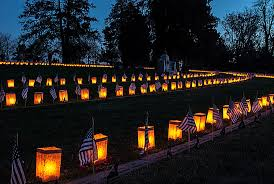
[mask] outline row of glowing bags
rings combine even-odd
[[[212,79],[205,79],[204,81],[204,85],[209,85],[213,83],[214,84],[219,84],[220,82],[220,80],[218,79],[213,79],[213,82]],[[8,81],[7,79],[7,84],[8,88],[12,88],[16,86],[15,85],[14,79],[9,79]],[[33,79],[29,79],[28,82],[28,86],[30,87],[34,87],[35,83],[35,80]],[[46,81],[46,86],[52,86],[53,82],[54,81],[50,78],[49,77]],[[66,83],[66,79],[64,78],[60,78],[59,80],[59,84],[62,86],[64,86]],[[77,84],[82,85],[83,83],[83,78],[77,78]],[[92,77],[91,80],[92,84],[96,84],[97,83],[97,79],[96,77]],[[107,81],[107,79],[106,78],[102,78],[102,83],[106,83]],[[196,81],[193,81],[192,84],[193,87],[196,87]],[[233,82],[232,81],[236,82],[236,79],[229,79],[229,82]],[[126,82],[127,80],[127,79],[123,77],[122,80],[122,82]],[[149,75],[147,78],[147,81],[150,81],[151,79],[151,77]],[[186,85],[187,86],[191,86],[191,82],[187,82]],[[116,78],[112,78],[112,82],[116,82]],[[159,77],[157,76],[156,75],[155,80],[159,80]],[[135,77],[131,79],[131,81],[135,82]],[[138,78],[139,81],[142,81],[142,78]],[[200,86],[203,84],[201,83],[197,84]]]

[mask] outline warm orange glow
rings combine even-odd
[[[204,86],[208,85],[207,84],[207,79],[204,79]]]
[[[60,148],[52,147],[46,147],[44,148],[37,148],[36,157],[36,177],[40,179],[43,182],[56,181],[58,180],[60,176],[61,160],[62,151]]]
[[[68,100],[68,95],[67,90],[59,90],[59,101],[62,102],[67,102]]]
[[[202,113],[195,113],[194,116],[194,120],[197,128],[197,132],[199,132],[205,130],[205,124],[206,118],[206,114]]]
[[[35,92],[34,95],[34,103],[35,105],[40,104],[43,102],[43,92]]]
[[[129,95],[135,95],[135,90],[130,88],[129,86]]]
[[[151,81],[151,76],[148,76],[146,77],[147,81]]]
[[[52,86],[52,79],[51,78],[47,78],[46,85],[47,86]]]
[[[262,107],[268,107],[269,105],[269,104],[267,96],[263,96],[262,99]]]
[[[174,91],[176,90],[177,86],[176,82],[171,82],[171,90]]]
[[[224,105],[223,108],[223,119],[225,120],[229,120],[230,119],[228,115],[227,116],[227,111],[229,107],[229,105]]]
[[[167,75],[164,75],[163,79],[164,77],[164,80],[166,80],[168,79]]]
[[[16,94],[14,93],[6,93],[6,106],[11,106],[15,105],[16,101]]]
[[[181,121],[177,120],[170,120],[169,122],[168,135],[168,139],[174,140],[181,139],[182,139],[182,130],[177,127],[181,124]]]
[[[262,98],[258,98],[258,101],[261,107],[263,107],[263,105]]]
[[[115,83],[116,83],[116,75],[113,75],[112,78],[112,82]]]
[[[134,82],[135,82],[136,79],[134,73],[131,77],[131,81]]]
[[[60,85],[62,86],[66,85],[66,79],[64,78],[60,78]]]
[[[193,80],[192,83],[192,88],[196,88],[196,80]]]
[[[106,83],[107,81],[107,77],[103,77],[102,79],[102,83]]]
[[[149,87],[151,93],[156,92],[156,85],[154,84],[150,84]]]
[[[122,76],[122,82],[126,82],[127,81],[127,77],[125,76],[126,75]]]
[[[250,99],[248,99],[246,100],[248,107],[248,112],[251,112],[251,103]]]
[[[184,82],[180,81],[178,83],[178,89],[182,89],[183,87],[183,83]]]
[[[143,79],[143,77],[139,75],[138,78],[139,81],[142,81]]]
[[[206,121],[206,123],[213,124],[217,122],[214,120],[213,119],[213,108],[209,108],[208,111]]]
[[[116,89],[116,96],[123,96],[123,87],[121,85],[117,91]]]
[[[212,80],[210,79],[208,79],[207,83],[208,85],[212,85]]]
[[[203,85],[203,81],[202,80],[198,80],[198,87],[202,87]]]
[[[142,94],[146,94],[147,92],[147,87],[143,86],[140,87],[141,93]]]
[[[191,86],[191,81],[186,81],[185,84],[186,88],[188,88],[188,90]]]
[[[269,94],[270,101],[273,105],[274,103],[274,94]]]
[[[162,86],[162,91],[167,92],[168,90],[168,84],[167,83],[163,83]]]
[[[14,80],[13,79],[9,79],[8,81],[7,79],[7,84],[8,88],[12,88],[16,85],[14,85]]]
[[[171,74],[170,76],[169,74],[168,79],[171,80],[172,78]]]
[[[96,77],[92,77],[91,80],[92,84],[96,84],[97,82],[97,78]]]
[[[107,97],[107,88],[105,87],[101,87],[99,91],[99,98],[104,99]]]
[[[100,133],[99,134],[95,134],[94,137],[96,144],[97,148],[98,158],[94,163],[103,161],[107,159],[107,152],[108,142],[108,138],[107,136]]]
[[[143,127],[138,127],[138,148],[144,149],[145,143],[145,126],[141,126]],[[155,143],[154,130],[154,126],[148,126],[148,136],[149,140],[148,149],[151,149],[155,147]]]
[[[81,89],[81,100],[89,100],[89,89],[85,88],[83,89]]]
[[[159,75],[155,76],[155,81],[158,81],[159,80],[159,76],[157,76]]]
[[[83,79],[81,78],[77,78],[77,83],[78,85],[82,85],[83,83]]]
[[[30,87],[34,87],[35,81],[36,80],[30,79],[29,78],[29,82],[28,86]]]

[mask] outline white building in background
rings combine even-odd
[[[176,72],[176,62],[171,60],[170,59],[166,51],[160,56],[160,58],[157,65],[157,69],[158,73],[162,73],[165,72],[169,73]]]

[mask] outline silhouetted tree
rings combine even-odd
[[[212,62],[219,59],[215,58],[221,55],[216,52],[223,47],[220,37],[216,30],[217,20],[212,14],[210,3],[212,1],[200,0],[160,0],[156,0],[151,2],[151,14],[154,24],[156,39],[154,46],[154,50],[157,58],[166,49],[171,58],[177,60],[181,59],[185,60],[191,60],[191,63],[195,64],[208,62]]]
[[[21,22],[23,26],[23,33],[20,40],[29,47],[40,47],[39,52],[34,54],[39,54],[38,59],[44,58],[53,53],[59,53],[64,63],[78,63],[83,60],[90,48],[87,39],[96,38],[98,32],[91,29],[91,23],[97,20],[93,17],[90,17],[89,13],[91,8],[95,8],[93,4],[90,4],[88,0],[66,0],[62,1],[48,0],[26,0],[25,7],[23,12],[20,16]]]
[[[0,33],[0,60],[8,60],[12,59],[12,58],[14,51],[15,42],[14,41],[11,37],[11,35],[2,33]]]
[[[132,65],[147,65],[149,60],[150,45],[149,38],[149,31],[148,27],[146,23],[146,16],[142,14],[138,6],[130,0],[129,1],[123,0],[118,0],[113,7],[111,12],[109,16],[106,20],[107,26],[103,31],[105,38],[105,42],[104,44],[106,49],[105,54],[108,59],[113,59],[117,61],[121,60],[125,66]]]
[[[259,17],[259,22],[260,30],[263,36],[263,44],[264,42],[263,51],[264,55],[270,57],[268,56],[273,56],[274,48],[274,0],[256,0],[255,5],[256,10],[257,14]]]
[[[228,47],[230,51],[232,58],[235,62],[245,61],[249,61],[248,60],[256,57],[256,49],[258,45],[257,35],[259,27],[259,17],[251,10],[247,10],[247,9],[243,12],[239,12],[228,14],[225,18],[223,22],[223,27],[225,32],[224,35],[225,40]]]

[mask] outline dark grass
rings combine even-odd
[[[231,183],[250,183],[254,184],[261,183],[268,184],[273,183],[273,145],[274,141],[273,132],[274,115],[271,119],[262,120],[263,123],[257,124],[253,127],[247,127],[246,129],[237,131],[222,137],[217,138],[213,143],[209,142],[201,146],[200,150],[193,149],[190,153],[186,152],[177,155],[170,160],[164,160],[121,177],[120,182],[129,184],[148,183],[198,183],[204,184],[209,183],[220,183],[224,184]]]
[[[155,151],[167,147],[167,136],[168,120],[173,119],[182,119],[190,105],[193,112],[206,112],[213,99],[217,105],[228,104],[229,96],[235,97],[239,101],[244,91],[247,98],[253,99],[258,91],[260,95],[270,93],[274,91],[274,80],[256,79],[243,83],[224,86],[183,91],[158,95],[152,95],[120,99],[83,103],[78,103],[26,109],[7,110],[0,112],[0,133],[1,137],[0,142],[2,148],[0,152],[0,178],[5,181],[9,178],[10,172],[10,162],[11,144],[13,136],[18,132],[19,134],[19,142],[26,164],[29,177],[33,178],[35,171],[35,148],[54,145],[63,148],[62,171],[62,179],[79,177],[87,174],[87,170],[80,170],[77,155],[83,137],[91,124],[90,120],[92,114],[95,118],[95,132],[105,134],[109,136],[109,159],[117,158],[124,162],[139,158],[137,147],[137,127],[143,124],[144,114],[147,109],[150,113],[150,123],[155,126],[156,146]]]

